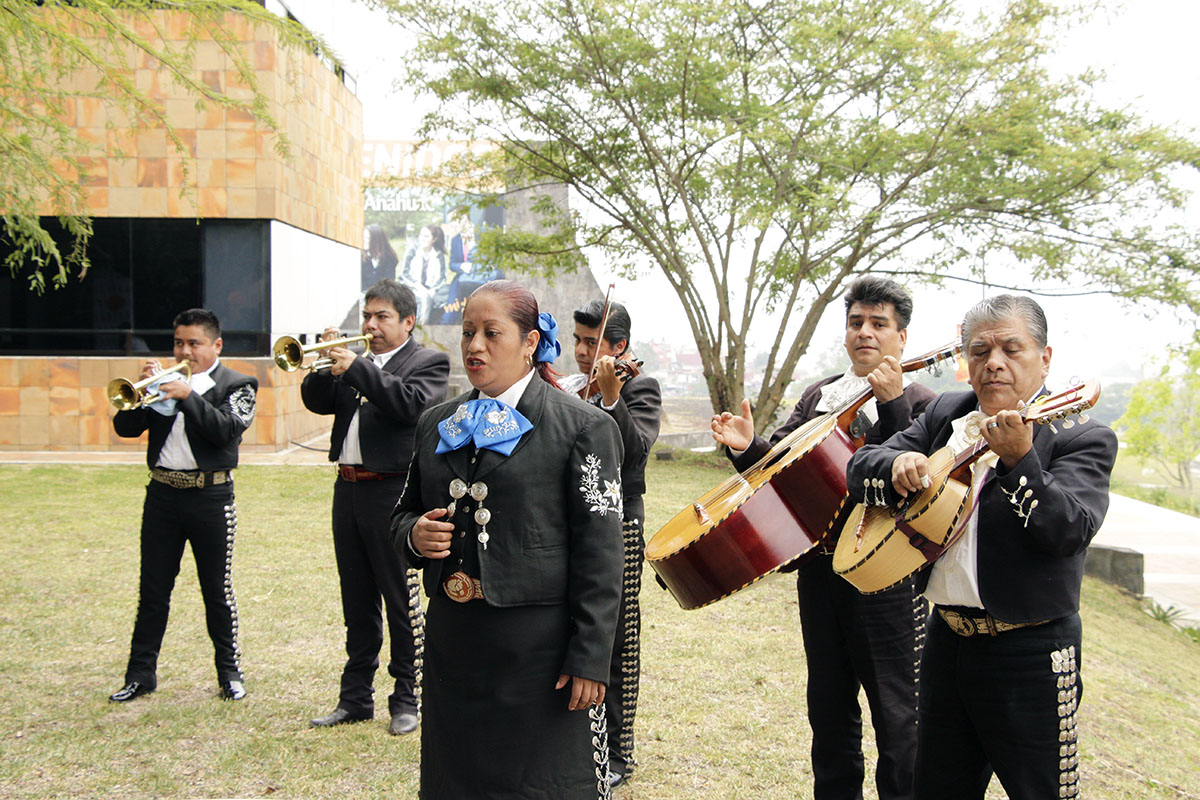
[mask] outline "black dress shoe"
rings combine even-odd
[[[618,786],[623,783],[624,777],[624,773],[615,771],[610,768],[608,775],[608,784],[610,789]]]
[[[392,735],[403,735],[413,732],[418,726],[418,719],[415,714],[406,712],[402,712],[392,715],[388,731]]]
[[[368,715],[354,714],[347,710],[339,707],[330,714],[310,720],[310,725],[314,727],[330,727],[339,725],[366,721],[372,719],[374,715]]]
[[[243,699],[246,695],[246,691],[243,682],[239,680],[231,680],[220,683],[220,695],[221,699],[234,701]]]
[[[129,683],[121,689],[109,696],[109,700],[115,702],[127,702],[146,694],[153,692],[154,688],[138,682],[134,681]]]

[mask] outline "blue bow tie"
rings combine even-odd
[[[490,449],[505,456],[511,455],[523,434],[533,429],[533,425],[513,407],[494,399],[482,398],[459,405],[452,415],[438,423],[439,441],[435,452],[440,454],[455,450],[472,440],[478,449]]]

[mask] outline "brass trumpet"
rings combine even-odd
[[[280,337],[273,345],[273,357],[276,365],[287,372],[293,372],[303,367],[304,358],[308,353],[323,350],[337,346],[345,346],[357,342],[369,343],[373,337],[370,333],[323,342],[318,342],[308,345],[302,345],[296,338],[289,336]],[[333,365],[332,358],[322,357],[312,362],[306,369],[313,370],[327,369]]]
[[[165,398],[158,390],[157,384],[169,373],[182,372],[185,379],[191,378],[190,362],[185,360],[135,383],[123,378],[112,379],[107,385],[107,393],[110,403],[119,410],[130,410],[160,401]]]

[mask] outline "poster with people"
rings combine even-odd
[[[379,142],[364,143],[364,177],[382,182],[402,182],[403,186],[369,186],[365,192],[361,285],[363,290],[384,278],[392,278],[412,288],[418,300],[418,323],[426,325],[459,325],[463,304],[472,291],[487,281],[504,277],[502,272],[483,258],[477,249],[481,233],[505,226],[504,208],[497,206],[480,207],[477,196],[467,192],[449,192],[422,185],[422,178],[441,164],[469,152],[477,155],[491,148],[483,143],[443,142]]]
[[[367,188],[362,253],[362,292],[383,278],[392,278],[411,287],[418,300],[418,323],[432,325],[460,323],[463,304],[472,291],[485,282],[504,277],[503,272],[487,262],[478,251],[479,233],[492,228],[504,228],[504,209],[499,207],[480,208],[470,195],[440,196],[428,189]]]

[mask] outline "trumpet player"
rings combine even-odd
[[[170,598],[185,544],[190,541],[205,607],[208,632],[214,646],[219,695],[225,700],[239,700],[246,696],[238,642],[237,606],[231,582],[232,555],[237,521],[232,479],[242,434],[254,420],[257,380],[223,366],[219,359],[222,347],[221,328],[215,313],[205,309],[189,309],[175,317],[173,350],[176,362],[189,362],[190,378],[174,373],[157,386],[157,399],[117,412],[112,422],[118,436],[134,438],[149,430],[147,461],[151,471],[143,509],[140,544],[141,554],[138,607],[123,688],[109,696],[112,702],[128,702],[155,690],[157,661],[168,618]],[[148,379],[161,371],[157,360],[145,361],[140,377]]]
[[[311,412],[334,415],[329,458],[338,464],[332,507],[332,529],[346,634],[347,661],[342,672],[338,704],[332,712],[309,721],[315,727],[330,727],[374,718],[373,684],[383,640],[383,600],[390,642],[389,673],[396,683],[388,700],[390,734],[403,735],[417,728],[415,640],[423,624],[419,603],[411,604],[406,569],[391,543],[389,517],[403,490],[412,453],[415,423],[426,407],[446,399],[450,364],[447,354],[424,348],[411,338],[417,306],[412,290],[387,278],[372,286],[365,294],[362,333],[371,335],[367,351],[360,356],[343,346],[332,346],[323,353],[333,363],[327,371],[310,371],[301,386],[302,402]],[[342,335],[330,327],[322,336],[323,342],[339,339]]]

